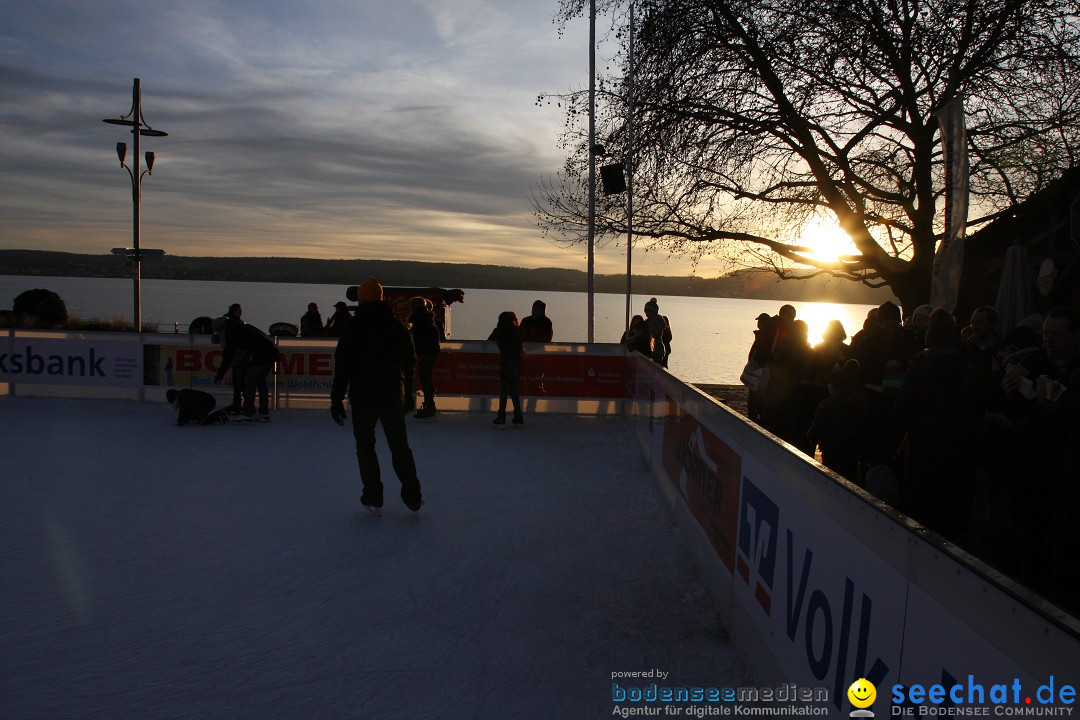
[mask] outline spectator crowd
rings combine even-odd
[[[1080,319],[1080,309],[1060,305],[999,333],[997,314],[992,306],[978,307],[964,324],[947,311],[922,305],[904,319],[898,306],[888,301],[869,313],[862,327],[850,340],[839,321],[831,321],[820,345],[810,346],[807,326],[792,305],[783,305],[775,315],[761,314],[742,380],[749,386],[748,417],[811,457],[820,451],[821,463],[1074,613],[1080,612]]]

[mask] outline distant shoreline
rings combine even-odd
[[[142,262],[142,278],[153,279],[326,284],[358,284],[373,274],[385,285],[508,290],[533,290],[541,292],[587,292],[587,275],[583,271],[559,268],[531,269],[505,266],[386,260],[328,260],[270,257],[193,257],[168,255]],[[824,277],[782,281],[770,272],[746,270],[716,278],[688,276],[634,276],[632,290],[635,295],[684,296],[838,302],[860,304],[879,304],[893,297],[887,289],[872,289],[855,282]],[[130,278],[130,269],[122,257],[35,250],[0,250],[0,275],[111,278]],[[625,294],[626,275],[596,275],[594,288],[597,293]]]

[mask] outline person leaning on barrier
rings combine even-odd
[[[511,400],[514,413],[512,423],[516,426],[522,426],[524,423],[519,392],[519,384],[522,368],[523,347],[519,331],[519,324],[515,312],[505,311],[498,316],[497,324],[487,339],[496,342],[500,353],[500,390],[498,412],[492,424],[505,425],[507,398]]]
[[[422,492],[413,455],[408,443],[407,428],[402,410],[407,376],[411,378],[414,371],[415,357],[412,339],[404,325],[395,318],[389,304],[383,300],[382,285],[373,277],[357,289],[360,302],[355,315],[345,327],[336,349],[330,412],[335,423],[343,425],[346,418],[344,399],[349,396],[356,453],[363,487],[361,503],[366,509],[381,515],[384,490],[375,444],[375,426],[381,423],[392,457],[392,463],[401,485],[401,499],[411,511],[418,511],[422,504]]]
[[[520,321],[519,332],[522,342],[551,342],[553,338],[553,326],[551,320],[546,315],[546,304],[540,300],[533,302],[531,314]]]
[[[345,302],[340,301],[335,304],[335,311],[327,321],[323,331],[324,334],[340,338],[352,316],[351,315]]]
[[[307,312],[300,318],[300,332],[303,337],[310,337],[322,335],[324,331],[322,318],[317,303],[312,302],[307,305]]]
[[[658,300],[654,297],[644,304],[645,322],[654,341],[657,362],[664,367],[668,367],[668,360],[671,350],[671,341],[672,337],[668,317],[659,314]]]

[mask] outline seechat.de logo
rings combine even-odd
[[[850,717],[855,718],[870,718],[874,717],[874,713],[867,708],[872,706],[876,698],[876,689],[874,685],[864,678],[860,678],[853,683],[849,688],[847,694],[849,700],[856,709],[850,713]]]

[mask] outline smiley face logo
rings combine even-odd
[[[876,687],[864,678],[860,678],[853,683],[849,688],[847,694],[849,700],[854,707],[862,709],[870,707],[874,702],[876,698]]]

